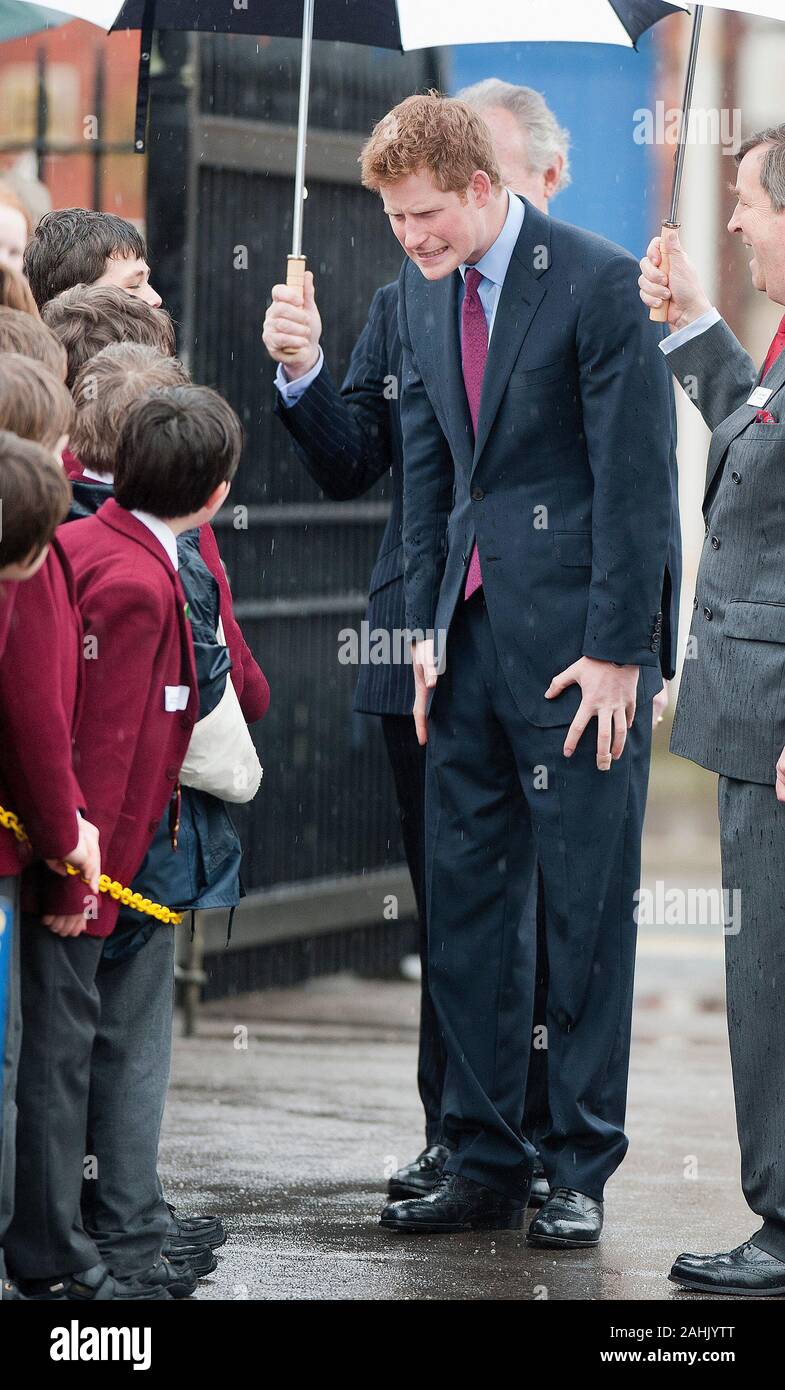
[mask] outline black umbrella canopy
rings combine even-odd
[[[126,0],[112,29],[156,29],[302,37],[303,0],[247,0],[247,8],[236,8],[230,0],[153,0]],[[316,0],[313,37],[320,40],[353,42],[362,45],[402,49],[398,12],[395,0]],[[607,5],[617,16],[634,44],[649,27],[671,14],[682,12],[683,7],[660,0],[606,0]],[[483,42],[481,15],[482,6],[479,0],[477,42]],[[524,11],[527,0],[517,0]]]
[[[158,0],[126,0],[112,30],[154,28],[158,29],[302,38],[303,0],[248,0],[247,8],[235,8],[231,0]],[[395,0],[316,0],[313,37],[320,40],[353,42],[362,45],[401,49],[401,39]]]

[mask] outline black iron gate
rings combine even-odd
[[[153,81],[148,193],[151,252],[163,295],[180,322],[180,349],[197,380],[218,387],[238,410],[248,435],[243,463],[217,532],[247,639],[271,683],[272,709],[256,733],[265,775],[262,792],[240,819],[246,849],[245,876],[250,896],[238,917],[237,947],[360,930],[367,964],[369,925],[378,924],[379,951],[395,922],[385,915],[385,895],[398,895],[400,919],[411,911],[411,889],[405,871],[390,776],[376,720],[351,714],[355,669],[338,664],[340,628],[359,625],[366,602],[367,583],[387,515],[383,484],[354,504],[327,503],[302,468],[273,412],[273,371],[259,336],[271,285],[284,277],[291,227],[299,47],[293,40],[161,35],[158,70]],[[429,51],[406,56],[340,44],[314,45],[305,242],[325,328],[323,342],[334,375],[340,379],[376,288],[397,275],[401,256],[375,198],[360,187],[357,159],[362,140],[386,109],[413,91],[439,84],[438,55]],[[257,983],[256,951],[244,967],[234,960],[226,987]],[[218,948],[221,928],[216,921],[207,927],[207,949]]]

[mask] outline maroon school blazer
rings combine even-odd
[[[211,526],[207,524],[200,528],[200,554],[219,586],[220,598],[220,612],[226,641],[232,661],[232,679],[246,722],[250,724],[260,719],[266,714],[270,700],[269,685],[263,672],[250,651],[234,614],[231,590],[221,558],[215,534]],[[78,457],[66,448],[63,455],[63,465],[70,481],[84,481],[84,468]]]
[[[82,648],[81,622],[76,606],[73,577],[63,549],[55,537],[43,566],[32,578],[18,583],[0,664],[0,805],[20,816],[31,839],[33,848],[18,845],[10,831],[0,827],[0,876],[18,874],[34,857],[61,858],[75,848],[78,838],[77,811],[86,805],[73,769],[73,739],[80,708]]]
[[[161,544],[141,522],[112,499],[106,501],[95,516],[65,524],[57,533],[74,571],[77,599],[84,626],[84,701],[76,732],[75,764],[90,820],[99,828],[103,871],[130,887],[173,794],[198,712],[198,692],[190,627],[181,583]],[[38,911],[68,914],[94,908],[87,887],[75,878],[63,879],[48,871]],[[106,894],[99,894],[97,912],[88,922],[87,934],[104,937],[114,929],[119,904]]]

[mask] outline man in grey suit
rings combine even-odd
[[[640,296],[650,307],[666,300],[671,337],[661,345],[671,368],[712,428],[703,509],[707,529],[697,580],[692,627],[671,739],[672,751],[718,773],[723,888],[738,893],[732,926],[726,926],[727,1010],[744,1195],[763,1225],[748,1241],[728,1253],[680,1256],[671,1270],[670,1280],[689,1288],[738,1295],[785,1294],[785,974],[785,650],[785,317],[760,372],[704,293],[675,232],[669,233],[669,275],[662,273],[660,238],[655,239],[641,265]],[[738,151],[737,204],[728,227],[754,252],[749,266],[755,287],[780,306],[785,305],[785,124],[756,133]]]

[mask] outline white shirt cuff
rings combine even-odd
[[[296,403],[320,373],[324,363],[323,351],[320,346],[318,360],[312,369],[302,377],[290,381],[285,375],[283,364],[279,363],[275,378],[275,384],[284,405],[289,408]]]
[[[712,308],[688,325],[672,334],[666,339],[662,340],[659,345],[661,351],[666,355],[680,347],[706,331],[721,319],[721,315],[716,308]]]

